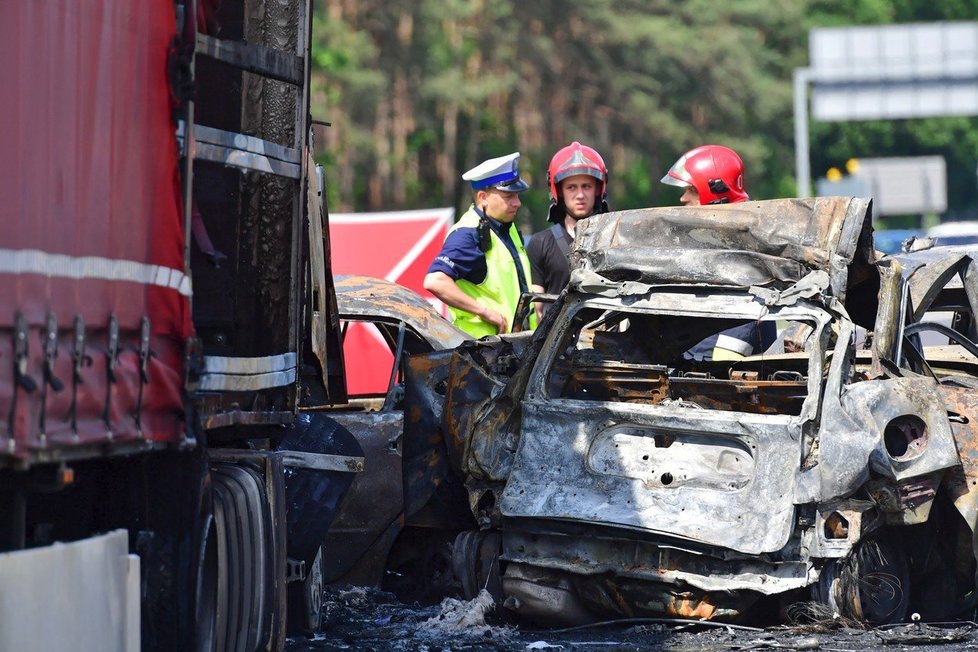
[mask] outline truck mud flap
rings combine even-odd
[[[288,556],[292,559],[304,561],[307,568],[311,566],[341,503],[356,475],[363,467],[363,450],[353,434],[334,419],[322,413],[304,413],[299,415],[281,440],[276,454],[285,456],[285,492],[287,507]],[[288,453],[304,453],[305,455],[288,455]]]

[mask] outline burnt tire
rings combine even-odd
[[[876,625],[883,625],[903,622],[908,609],[910,594],[910,578],[908,558],[899,541],[886,537],[884,533],[879,533],[858,543],[844,560],[833,560],[824,569],[814,589],[814,599],[829,606],[843,617]]]
[[[501,552],[501,536],[499,532],[491,531],[464,531],[457,535],[453,546],[452,563],[455,574],[461,585],[463,597],[468,600],[474,599],[483,588],[487,589],[496,601],[500,602],[503,596],[499,556]]]

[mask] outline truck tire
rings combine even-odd
[[[216,650],[254,650],[265,646],[271,634],[270,615],[273,609],[269,602],[274,547],[267,499],[261,474],[255,469],[242,465],[220,463],[213,466],[215,531],[218,566],[216,600],[217,611]]]

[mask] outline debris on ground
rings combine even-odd
[[[440,606],[440,613],[422,623],[418,630],[418,635],[426,638],[444,636],[483,637],[491,634],[497,641],[501,634],[505,639],[510,630],[504,627],[493,627],[486,624],[486,615],[495,608],[495,602],[487,590],[482,589],[475,599],[468,601],[445,597]]]
[[[963,624],[957,623],[952,626],[944,627],[933,626],[920,623],[914,623],[876,631],[876,636],[883,644],[892,645],[929,645],[961,642],[971,640],[975,627],[970,624]]]
[[[807,611],[813,618],[806,625],[796,620],[791,627],[753,628],[729,626],[713,622],[642,623],[624,622],[617,626],[607,623],[599,627],[577,627],[560,630],[513,626],[503,622],[488,596],[469,601],[447,599],[438,604],[403,603],[390,593],[378,589],[327,587],[321,631],[308,638],[290,639],[286,652],[321,652],[327,650],[351,650],[371,652],[443,651],[516,652],[575,652],[579,650],[634,650],[657,649],[669,652],[746,652],[750,650],[816,650],[832,652],[890,648],[960,651],[972,647],[978,624],[966,621],[954,623],[913,623],[883,628],[847,627],[845,621],[823,611]]]

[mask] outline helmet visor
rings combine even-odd
[[[687,156],[684,155],[677,160],[660,181],[664,184],[679,187],[693,186],[693,180],[686,167],[687,160]]]
[[[560,164],[559,168],[554,173],[554,182],[559,183],[565,179],[577,175],[589,175],[603,182],[605,181],[605,175],[603,163],[600,164],[587,155],[587,153],[575,142],[576,148],[570,156]]]
[[[591,176],[600,181],[604,181],[604,174],[598,169],[589,165],[567,166],[556,173],[554,182],[559,183],[570,177],[580,175],[586,175]]]

